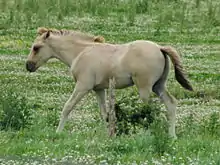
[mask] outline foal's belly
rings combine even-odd
[[[120,89],[125,88],[131,86],[135,85],[134,84],[131,76],[125,76],[117,77],[116,75],[115,80],[115,89]],[[101,89],[105,89],[109,87],[109,79],[105,79],[99,83],[96,84],[94,88],[96,90]]]
[[[115,88],[118,89],[125,88],[131,86],[135,85],[134,84],[133,80],[132,79],[130,75],[129,77],[117,78],[116,77],[116,81]]]

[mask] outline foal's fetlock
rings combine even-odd
[[[108,123],[109,119],[108,120],[108,115],[106,114],[101,114],[101,117],[103,121]]]
[[[174,140],[178,139],[177,138],[176,134],[172,135],[169,136]]]
[[[56,130],[56,133],[58,133],[62,132],[63,128],[64,130],[65,121],[66,123],[66,118],[61,118],[58,126]]]
[[[58,127],[56,130],[56,133],[58,133],[62,132],[62,129],[61,131]]]
[[[63,128],[64,128],[64,124],[63,123],[59,123],[59,124],[56,130],[56,133],[58,133],[62,132]]]
[[[177,138],[176,133],[171,130],[169,130],[169,135],[172,139],[176,140]]]

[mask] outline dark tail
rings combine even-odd
[[[175,72],[175,77],[177,81],[181,84],[181,86],[190,91],[193,91],[193,89],[190,83],[187,79],[180,61],[180,57],[175,49],[171,47],[167,46],[161,46],[160,49],[162,53],[168,55],[170,58],[174,66]]]

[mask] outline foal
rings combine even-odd
[[[40,35],[35,39],[30,53],[27,59],[26,65],[27,71],[34,72],[51,58],[57,58],[68,66],[76,83],[73,93],[65,104],[61,116],[56,132],[62,131],[69,114],[77,103],[91,90],[95,91],[98,103],[102,113],[103,119],[107,118],[105,107],[105,94],[104,89],[108,88],[109,80],[114,77],[115,81],[115,88],[120,89],[135,85],[138,89],[140,97],[144,103],[147,103],[148,97],[152,91],[158,95],[164,103],[166,105],[169,124],[169,135],[176,138],[175,128],[176,114],[176,102],[173,96],[166,89],[165,85],[169,71],[169,56],[174,66],[176,80],[186,89],[192,91],[192,87],[184,75],[180,61],[180,57],[174,48],[166,46],[161,46],[149,41],[140,40],[122,44],[118,44],[100,43],[100,37],[97,37],[73,31],[61,30],[51,30],[43,28],[39,28],[38,32]]]

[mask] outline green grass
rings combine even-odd
[[[18,131],[10,130],[1,130],[0,135],[0,164],[24,164],[28,162],[32,164],[69,164],[130,164],[134,163],[163,164],[220,164],[220,128],[219,123],[220,101],[220,84],[219,65],[220,41],[219,37],[220,23],[220,2],[216,0],[179,1],[157,0],[150,1],[136,0],[123,0],[119,1],[113,0],[94,0],[90,1],[82,0],[71,1],[67,0],[52,0],[48,1],[38,0],[2,0],[0,6],[0,85],[1,95],[13,90],[17,96],[25,97],[26,101],[23,107],[29,107],[33,115],[30,126]],[[168,89],[179,101],[177,113],[177,132],[178,140],[174,141],[167,139],[165,134],[150,134],[146,131],[140,130],[135,134],[109,138],[106,126],[100,119],[98,107],[93,92],[83,99],[71,115],[63,133],[59,135],[55,134],[60,112],[65,102],[73,90],[74,84],[66,66],[57,61],[52,61],[42,67],[35,73],[28,73],[25,69],[25,61],[32,43],[36,35],[36,29],[40,26],[59,28],[76,29],[81,31],[104,36],[109,43],[121,43],[139,39],[145,39],[154,41],[160,44],[172,45],[181,53],[183,64],[195,89],[193,93],[183,90],[174,78],[173,69],[170,74],[168,84]],[[136,89],[134,88],[117,91],[117,98],[121,98]],[[14,103],[20,99],[0,97],[0,115],[3,110],[1,106],[2,100]],[[161,104],[153,94],[151,98],[156,103]],[[15,109],[19,110],[18,104],[13,104]],[[161,128],[154,128],[156,132]],[[162,112],[165,107],[161,105]]]

